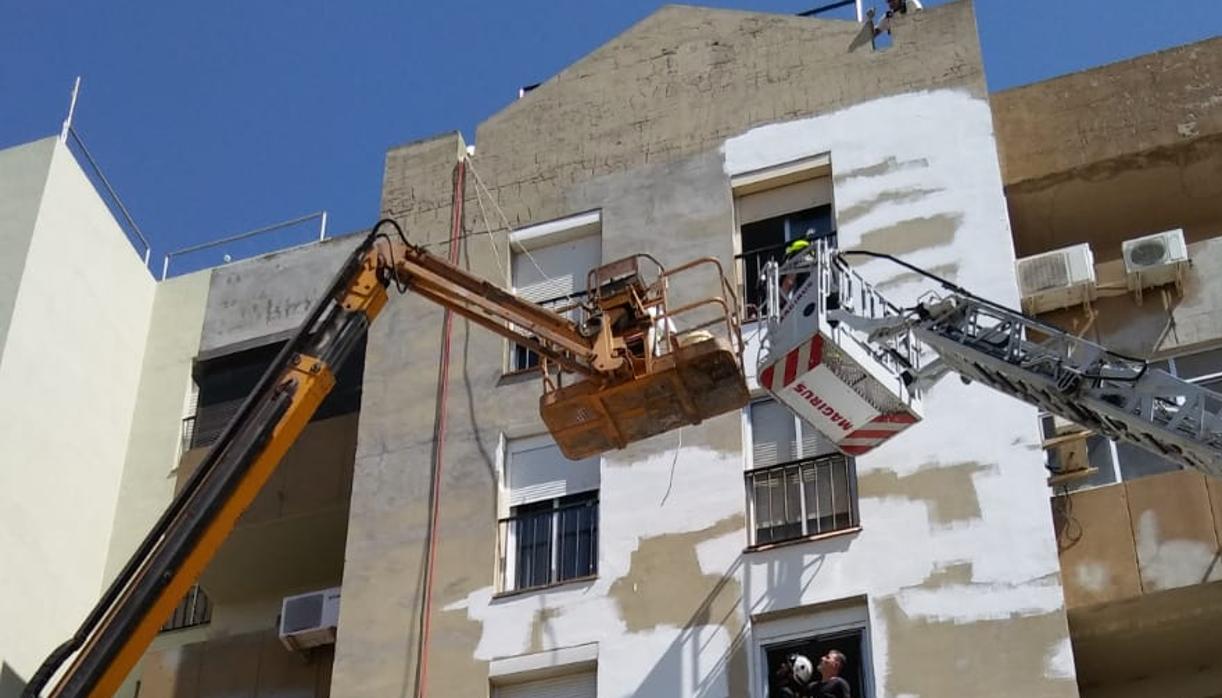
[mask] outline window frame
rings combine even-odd
[[[598,237],[599,265],[603,263],[602,244],[603,221],[601,209],[595,209],[509,231],[507,249],[508,263],[506,284],[512,293],[517,294],[517,288],[514,276],[514,263],[517,255],[565,243],[592,237]],[[540,370],[539,354],[507,339],[504,346],[503,375],[508,376],[527,374]],[[544,307],[576,301],[584,297],[585,289],[579,288],[567,297],[545,300],[539,304]]]
[[[838,230],[835,200],[835,190],[830,153],[820,153],[814,155],[769,165],[734,174],[729,178],[733,210],[733,255],[737,289],[744,323],[757,321],[754,316],[747,313],[749,293],[743,229],[745,225],[790,216],[826,206],[830,208],[830,231],[824,237],[835,238]],[[826,194],[799,208],[773,204],[777,209],[768,216],[744,216],[742,210],[745,199],[780,191],[788,187],[814,182],[817,187],[826,180]]]
[[[780,645],[845,633],[860,632],[862,695],[853,698],[872,698],[878,694],[873,671],[873,642],[868,605],[864,597],[831,602],[807,609],[789,609],[751,618],[752,649],[750,664],[751,684],[760,696],[768,696],[770,675],[767,657],[768,649]],[[818,658],[809,658],[816,663]]]
[[[595,458],[592,467],[597,468],[598,480],[596,487],[520,502],[513,505],[510,478],[515,444],[521,448],[516,452],[526,452],[543,447],[549,447],[559,452],[559,448],[547,433],[513,436],[501,435],[497,454],[498,490],[495,573],[496,597],[520,594],[567,584],[584,582],[597,578],[601,548],[601,480],[602,458]],[[519,549],[514,523],[530,513],[518,513],[522,507],[536,507],[549,513],[548,553],[550,558],[547,582],[540,584],[518,587]],[[560,522],[562,512],[587,506],[593,509],[589,535],[592,549],[590,553],[590,573],[562,579],[561,540]]]
[[[862,527],[857,484],[856,459],[833,449],[808,456],[802,452],[806,441],[802,436],[802,429],[818,430],[768,395],[754,396],[742,412],[745,510],[748,524],[746,552],[757,552],[780,546],[796,544],[857,533]],[[794,467],[799,467],[799,503],[802,510],[799,521],[803,532],[797,536],[760,543],[758,539],[758,521],[753,477],[766,472]],[[845,487],[848,498],[849,525],[826,531],[809,532],[808,527],[806,488],[802,484],[802,466],[809,464],[820,465],[820,461],[831,461],[836,459],[844,463],[847,480]],[[755,427],[752,420],[754,407],[770,402],[778,405],[793,421],[796,458],[762,466],[755,465]]]

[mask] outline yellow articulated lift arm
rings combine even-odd
[[[550,310],[522,300],[409,242],[396,222],[384,218],[350,257],[316,305],[72,638],[56,649],[32,677],[23,695],[36,698],[54,678],[53,698],[103,697],[113,695],[289,450],[335,383],[334,375],[385,305],[392,284],[401,292],[411,291],[540,354],[544,389],[540,404],[541,416],[564,453],[574,459],[598,453],[742,407],[747,401],[737,300],[717,261],[708,257],[668,270],[647,255],[637,255],[591,271],[585,299],[569,308]],[[702,287],[718,289],[709,298],[671,308],[668,291],[672,276],[704,269],[713,275]]]

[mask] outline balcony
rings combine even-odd
[[[310,423],[242,517],[199,581],[212,601],[219,606],[316,587],[321,588],[338,584],[342,571],[358,419],[357,412]],[[187,451],[181,459],[178,475],[178,488],[183,485],[208,451],[204,446]]]
[[[1195,690],[1195,683],[1222,680],[1222,641],[1217,632],[1222,615],[1222,482],[1191,471],[1174,471],[1053,497],[1052,504],[1060,553],[1061,573],[1078,676],[1083,697],[1119,690],[1150,690],[1149,695],[1204,696],[1214,694]]]

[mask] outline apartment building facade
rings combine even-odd
[[[1181,655],[1217,603],[1206,548],[1217,550],[1219,486],[1181,471],[1136,478],[1093,475],[1049,496],[1040,416],[1034,408],[952,378],[928,392],[924,421],[865,457],[847,458],[765,396],[753,377],[761,340],[757,322],[746,323],[750,407],[579,463],[563,460],[537,417],[541,373],[533,353],[459,320],[445,337],[442,310],[410,294],[392,299],[329,399],[124,687],[127,696],[675,696],[768,696],[785,655],[842,650],[854,696],[1123,696],[1190,673],[1182,695],[1212,696],[1206,652],[1138,670],[1149,630]],[[1104,202],[1212,165],[1218,69],[1185,80],[1201,87],[1188,135],[1163,133],[1184,116],[1151,109],[1097,123],[1085,85],[1097,80],[1160,105],[1138,86],[1145,64],[1114,66],[989,97],[970,2],[955,2],[899,19],[885,49],[853,22],[674,6],[663,8],[480,124],[473,150],[455,133],[391,148],[386,157],[381,212],[442,255],[458,231],[460,264],[530,300],[552,305],[581,295],[590,267],[644,252],[670,267],[706,255],[722,263],[746,306],[758,301],[758,269],[794,238],[813,232],[846,248],[890,253],[1009,306],[1021,305],[1015,258],[1084,240],[1114,267],[1123,238],[1184,226],[1194,258],[1177,305],[1120,294],[1094,302],[1090,330],[1104,343],[1140,338],[1156,358],[1194,356],[1210,347],[1211,261],[1216,201],[1185,188],[1195,219],[1166,206],[1139,225]],[[73,515],[79,494],[54,516],[0,514],[35,547],[76,546],[49,557],[4,541],[26,564],[15,591],[72,600],[50,615],[31,603],[0,606],[0,625],[33,629],[24,641],[5,633],[0,652],[11,689],[67,634],[200,459],[218,430],[362,235],[356,234],[153,283],[136,258],[100,268],[99,289],[125,279],[133,325],[80,326],[59,365],[87,365],[81,342],[101,332],[128,363],[96,387],[100,411],[124,423],[99,425],[116,443],[95,462],[71,452],[12,485],[37,503],[59,496],[67,473],[95,496],[89,522]],[[0,379],[36,381],[0,391],[14,416],[26,396],[77,376],[26,374],[34,352],[9,354],[47,329],[17,329],[22,298],[54,299],[51,289],[24,290],[52,265],[30,255],[16,281]],[[342,593],[333,641],[289,650],[280,638],[282,599],[331,587]],[[898,305],[911,304],[930,287],[905,269],[872,260],[856,268]],[[1177,312],[1180,339],[1151,339],[1133,316]],[[30,441],[24,461],[36,462],[46,422],[29,417],[4,438]],[[1150,165],[1150,148],[1182,149],[1183,168]],[[1079,155],[1064,138],[1088,122],[1098,134]],[[679,300],[716,295],[715,285],[674,286]],[[1215,65],[1222,48],[1193,47],[1193,65]],[[1133,123],[1148,124],[1153,140],[1112,138]],[[48,247],[68,233],[76,214],[43,232]],[[1076,330],[1085,324],[1075,306],[1052,316]],[[41,144],[71,172],[71,156],[50,140]],[[46,578],[72,579],[77,587],[36,589]],[[124,243],[118,227],[99,230],[118,251]],[[448,346],[448,381],[439,381],[442,346]],[[1128,188],[1110,190],[1099,173],[1111,173]],[[1141,537],[1156,509],[1154,546]],[[79,573],[62,574],[62,555],[80,564]],[[79,301],[90,316],[103,296]]]

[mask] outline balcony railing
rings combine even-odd
[[[560,499],[541,504],[552,508],[540,508],[536,505],[529,505],[532,510],[500,520],[498,533],[499,549],[498,559],[500,574],[499,587],[502,592],[525,590],[593,576],[597,573],[598,553],[598,499],[593,497],[572,503],[559,505]]]
[[[852,461],[840,453],[755,469],[745,473],[748,504],[752,525],[751,546],[759,546],[811,537],[854,528],[859,524],[855,475]]]
[[[165,632],[193,627],[210,623],[212,609],[210,601],[199,585],[193,585],[174,610],[171,616],[161,628],[161,632]]]

